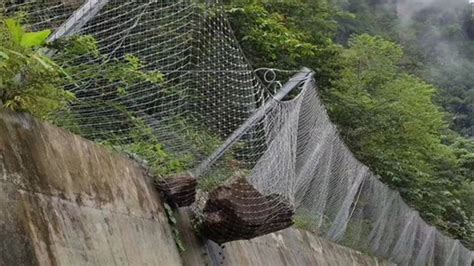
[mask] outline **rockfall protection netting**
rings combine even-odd
[[[18,4],[6,4],[7,13],[24,12],[30,30],[54,29],[58,32],[52,36],[58,38],[49,54],[68,69],[74,81],[66,87],[79,99],[72,104],[69,112],[62,113],[58,120],[61,125],[90,139],[121,147],[133,153],[142,152],[135,142],[158,143],[177,155],[170,167],[182,164],[191,169],[216,148],[220,141],[241,124],[263,100],[262,87],[244,58],[227,22],[223,17],[218,6],[182,1],[86,1],[54,0],[46,1],[10,1]],[[71,36],[93,36],[98,50],[86,49],[84,45],[94,43],[88,39],[84,43],[71,47]],[[137,66],[142,72],[136,74],[134,66],[136,59],[140,61]],[[164,75],[163,81],[155,80],[160,72]],[[164,163],[159,161],[148,161],[149,165]],[[120,66],[126,70],[122,72],[116,66]],[[178,160],[186,157],[186,162]]]
[[[53,37],[59,44],[48,53],[72,73],[73,82],[65,87],[76,94],[77,99],[68,110],[58,114],[58,124],[95,141],[105,143],[138,157],[168,174],[179,169],[192,171],[265,103],[271,103],[262,118],[258,119],[221,158],[200,176],[198,199],[195,207],[197,214],[221,204],[220,209],[241,207],[242,212],[227,214],[248,224],[246,229],[265,232],[265,228],[257,228],[264,218],[271,224],[286,224],[289,207],[294,208],[296,223],[339,243],[383,257],[402,265],[472,265],[474,254],[459,242],[444,235],[421,219],[418,213],[406,205],[397,192],[391,190],[352,155],[339,136],[335,126],[331,123],[318,96],[314,79],[310,76],[296,91],[300,93],[289,97],[284,101],[276,101],[246,61],[234,37],[224,14],[218,5],[193,1],[104,1],[40,0],[12,1],[4,0],[7,14],[25,11],[27,24],[34,30],[49,28],[58,31]],[[94,36],[98,50],[75,50],[64,56],[60,42],[69,36]],[[222,201],[204,202],[211,195],[216,195]],[[115,71],[114,65],[128,67],[126,72]],[[236,232],[222,232],[223,236]],[[213,190],[220,185],[220,191]]]

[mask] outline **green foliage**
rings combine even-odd
[[[257,66],[272,66],[280,68],[295,68],[303,65],[315,69],[321,95],[328,109],[331,119],[337,123],[346,142],[359,160],[366,164],[391,186],[399,191],[409,204],[418,210],[426,220],[472,247],[474,231],[473,200],[474,191],[472,177],[474,172],[472,142],[457,135],[448,129],[447,116],[436,103],[439,99],[438,89],[427,81],[443,87],[443,94],[456,95],[450,101],[448,110],[455,112],[457,121],[465,124],[474,117],[469,115],[469,88],[474,84],[471,78],[472,71],[465,64],[448,72],[432,72],[440,70],[430,65],[420,70],[419,65],[423,58],[434,56],[421,57],[414,53],[415,41],[404,53],[405,48],[388,38],[397,34],[411,36],[412,32],[399,32],[395,4],[382,0],[368,1],[348,0],[331,6],[327,1],[255,1],[235,1],[229,12],[239,40],[252,63]],[[311,227],[303,218],[295,221],[302,227]],[[429,23],[412,37],[428,31]],[[450,33],[457,37],[459,31],[452,27]],[[343,49],[336,40],[349,47]],[[427,73],[434,75],[438,80],[431,79]],[[337,10],[340,5],[345,11]]]
[[[182,132],[181,136],[184,142],[188,144],[187,150],[192,154],[202,154],[209,155],[217,149],[222,143],[220,138],[212,134],[205,128],[201,125],[199,125],[194,121],[190,121],[180,118],[178,118],[172,121],[173,126],[178,132]]]
[[[221,159],[221,161],[219,165],[213,167],[212,171],[206,175],[206,177],[199,180],[198,187],[202,190],[206,192],[210,192],[222,185],[227,181],[232,178],[239,177],[244,177],[250,175],[249,171],[242,166],[239,161],[234,159],[229,153]]]
[[[181,173],[192,168],[198,161],[197,154],[209,154],[219,146],[221,141],[202,128],[179,118],[167,122],[180,138],[183,143],[187,143],[188,152],[176,154],[167,150],[164,143],[158,138],[156,133],[146,122],[147,113],[139,113],[120,103],[122,98],[126,97],[129,92],[137,93],[135,85],[142,84],[149,86],[160,86],[164,80],[164,75],[158,71],[146,71],[144,63],[138,57],[131,55],[125,55],[121,58],[111,58],[100,53],[98,43],[92,36],[84,35],[61,40],[51,45],[58,51],[54,57],[74,79],[72,86],[88,93],[95,93],[95,100],[80,104],[84,108],[106,110],[114,114],[113,121],[115,133],[110,135],[102,135],[99,128],[97,133],[95,129],[81,128],[80,124],[73,121],[80,120],[82,124],[90,118],[81,116],[81,113],[64,113],[59,123],[75,130],[76,133],[86,136],[91,136],[106,145],[127,153],[145,162],[155,175],[159,178],[164,178]],[[123,128],[123,130],[117,130],[117,126]],[[82,64],[85,60],[89,64]],[[168,90],[167,93],[175,93]]]
[[[298,69],[302,66],[312,66],[318,77],[320,84],[328,85],[329,81],[336,78],[336,73],[339,68],[338,56],[342,48],[332,41],[337,28],[335,18],[343,15],[336,10],[332,9],[326,0],[314,1],[275,1],[252,0],[248,1],[236,1],[227,9],[233,27],[236,31],[236,36],[254,67],[274,67],[284,69]]]
[[[372,221],[367,220],[363,220],[357,223],[349,223],[345,231],[344,238],[340,243],[341,245],[351,247],[357,247],[357,250],[365,254],[371,254],[371,251],[367,244],[359,240],[364,239],[365,236],[370,235],[370,234],[373,229],[373,225]]]
[[[221,143],[220,139],[210,134],[204,129],[191,123],[178,118],[174,121],[170,122],[174,130],[179,133],[182,140],[187,146],[187,151],[178,153],[172,152],[167,149],[162,141],[158,139],[156,132],[150,127],[146,123],[142,118],[139,118],[122,106],[118,105],[112,107],[118,112],[125,114],[124,121],[129,129],[125,132],[117,133],[103,137],[101,143],[116,150],[124,152],[131,155],[144,162],[150,169],[157,178],[161,179],[185,172],[193,168],[202,160],[201,155],[208,155],[216,149]],[[203,182],[208,182],[206,177]]]
[[[463,135],[472,136],[474,103],[472,95],[474,65],[472,59],[473,50],[472,41],[464,29],[472,17],[470,11],[466,12],[466,2],[457,0],[450,2],[434,0],[423,6],[396,1],[376,0],[350,0],[340,5],[352,15],[343,19],[339,19],[339,39],[346,42],[353,33],[367,33],[380,35],[403,44],[406,53],[397,61],[396,73],[406,76],[410,73],[427,81],[434,85],[428,98],[426,89],[419,89],[413,81],[398,83],[405,88],[414,88],[410,94],[399,96],[400,101],[411,103],[403,108],[419,118],[411,132],[407,132],[389,122],[402,118],[407,121],[406,112],[399,111],[395,112],[387,106],[388,113],[376,116],[367,121],[349,121],[355,117],[346,117],[333,106],[332,115],[338,123],[344,125],[342,130],[353,150],[357,151],[359,158],[368,163],[380,173],[384,180],[396,188],[421,212],[424,217],[451,235],[461,239],[468,246],[474,246],[473,231],[474,213],[472,179],[474,172],[471,162],[473,150],[468,148],[473,142],[445,129],[447,125]],[[435,101],[451,114],[443,113],[442,119],[439,111],[432,112],[427,108],[426,103]],[[326,97],[329,106],[357,102],[346,97],[339,102],[334,101],[340,97]],[[355,66],[350,71],[370,78],[370,74],[364,71],[354,72]],[[384,124],[394,126],[393,132],[383,130]],[[425,103],[425,113],[420,110],[417,102]],[[379,124],[372,132],[368,131],[374,121]],[[362,82],[369,92],[374,84]],[[386,64],[382,64],[381,75],[386,76]],[[361,100],[368,94],[351,94],[356,98],[361,96]],[[372,94],[367,98],[371,101],[380,96]],[[412,7],[413,11],[405,13],[403,7]],[[340,80],[334,87],[345,88]],[[386,84],[387,89],[394,89],[392,84]],[[347,107],[353,111],[360,108]],[[395,84],[404,79],[397,78]],[[381,113],[376,110],[371,114]],[[398,151],[393,147],[400,146]],[[367,41],[367,47],[371,47]]]
[[[400,66],[403,55],[401,47],[379,37],[374,37],[364,34],[349,39],[349,47],[342,55],[344,68],[339,80],[335,82],[327,97],[330,114],[340,127],[344,136],[355,155],[382,177],[385,182],[398,189],[408,202],[419,210],[425,218],[453,235],[466,239],[472,234],[472,223],[466,213],[468,207],[454,194],[465,186],[468,169],[463,171],[458,167],[466,162],[471,155],[465,151],[456,150],[444,143],[444,133],[448,125],[444,120],[444,113],[432,102],[437,89],[422,80],[403,71]]]
[[[385,178],[394,178],[400,183],[400,171],[406,171],[403,176],[409,175],[413,170],[410,165],[416,164],[420,176],[430,172],[430,166],[427,162],[427,156],[434,154],[445,154],[441,141],[440,130],[446,127],[443,121],[443,113],[431,102],[435,92],[433,87],[414,77],[404,73],[397,67],[402,57],[401,47],[383,39],[366,35],[360,35],[350,40],[350,47],[343,55],[344,69],[341,73],[341,78],[334,83],[334,87],[330,93],[331,102],[329,109],[333,118],[339,123],[343,132],[354,150],[367,160],[369,164],[379,169],[387,169],[385,162],[397,161],[398,172],[389,171],[381,173]]]
[[[213,171],[204,178],[200,179],[198,184],[198,188],[206,192],[210,192],[217,188],[218,187],[223,184],[232,177],[233,172],[226,168],[227,167],[223,167]]]
[[[293,226],[298,229],[312,232],[318,234],[323,234],[329,230],[330,230],[333,225],[330,218],[323,214],[319,214],[317,215],[313,214],[309,214],[309,212],[299,211],[299,213],[295,214],[293,218],[294,225]]]
[[[394,29],[397,23],[396,18],[396,1],[374,0],[334,0],[334,2],[340,2],[336,4],[346,12],[344,16],[336,18],[338,22],[337,38],[339,42],[346,43],[350,36],[354,35],[358,35],[366,33],[373,35],[383,36],[385,38],[390,38],[398,33]]]
[[[11,18],[4,21],[4,22],[9,31],[11,40],[15,43],[14,44],[23,48],[29,48],[38,47],[44,45],[51,32],[50,30],[46,30],[38,32],[25,32],[22,26],[18,20],[12,19]]]
[[[470,137],[474,136],[474,74],[473,46],[474,36],[474,21],[472,15],[472,10],[465,0],[456,0],[450,1],[436,0],[413,3],[408,1],[374,0],[348,0],[340,5],[352,15],[338,19],[340,25],[337,38],[344,42],[353,34],[359,34],[366,33],[383,36],[403,44],[406,54],[404,61],[404,68],[436,86],[440,90],[436,99],[450,115],[447,117],[451,128],[462,135]]]
[[[111,92],[116,96],[125,96],[133,85],[142,83],[159,84],[164,81],[164,77],[162,73],[158,71],[144,71],[143,63],[138,57],[131,55],[125,55],[123,59],[113,57],[113,59],[100,53],[97,42],[92,36],[88,35],[70,37],[70,38],[59,41],[52,46],[61,51],[56,55],[55,60],[61,64],[67,73],[74,77],[74,85],[82,90],[90,89],[91,92],[98,87],[104,87],[100,85],[108,84],[114,86],[107,86],[107,91],[101,91],[102,95],[107,94],[110,98]],[[87,64],[81,64],[85,60],[92,63]]]
[[[58,125],[65,126],[82,135],[93,136],[95,132],[85,132],[78,121],[84,122],[89,118],[66,108],[75,98],[73,94],[62,88],[79,88],[83,91],[88,89],[93,93],[100,85],[113,84],[100,92],[96,100],[81,104],[91,107],[101,108],[105,106],[117,113],[119,118],[125,118],[125,121],[118,121],[119,125],[128,123],[131,130],[125,135],[113,135],[100,139],[106,144],[135,155],[146,161],[157,175],[167,175],[188,170],[195,159],[188,155],[174,155],[166,151],[163,145],[156,137],[153,131],[143,120],[138,118],[124,106],[117,104],[108,104],[107,99],[116,98],[125,96],[134,85],[140,83],[159,84],[163,82],[165,76],[157,71],[143,71],[143,64],[139,58],[131,55],[125,55],[123,59],[111,58],[101,54],[96,40],[91,35],[77,36],[58,41],[47,47],[55,51],[54,59],[50,59],[44,55],[46,41],[51,32],[47,30],[38,32],[26,32],[19,19],[2,19],[0,26],[0,91],[2,107],[17,111],[25,111],[42,118],[52,120]],[[87,60],[90,64],[82,64],[83,60]]]
[[[170,206],[166,203],[164,203],[164,208],[170,225],[172,230],[173,238],[177,247],[179,252],[181,253],[186,251],[186,250],[182,241],[181,238],[179,230],[177,226],[177,220],[174,215],[174,213]]]
[[[71,37],[57,42],[51,45],[57,50],[55,58],[74,79],[73,86],[89,93],[97,93],[95,100],[80,105],[89,108],[106,109],[116,114],[113,119],[118,119],[113,123],[128,129],[124,131],[118,130],[115,134],[104,136],[100,133],[101,129],[96,132],[92,129],[81,128],[80,123],[74,121],[80,120],[83,124],[89,117],[82,117],[80,112],[76,114],[72,113],[63,113],[61,119],[58,120],[58,124],[65,126],[74,130],[79,134],[96,138],[104,144],[133,155],[146,163],[157,177],[164,177],[190,169],[191,165],[196,159],[189,154],[182,154],[178,155],[168,152],[163,144],[141,116],[145,114],[137,114],[126,106],[118,103],[112,103],[111,99],[119,99],[126,96],[136,84],[160,85],[164,80],[164,75],[157,71],[144,71],[144,64],[138,57],[131,55],[126,55],[122,58],[111,58],[100,53],[97,41],[89,35]],[[83,64],[84,59],[89,63]]]
[[[313,217],[308,215],[295,215],[293,219],[294,224],[293,226],[298,229],[312,232],[315,230],[314,229],[318,227],[315,221],[317,220]]]
[[[191,168],[191,166],[196,160],[190,155],[186,155],[182,154],[178,155],[173,154],[167,151],[162,143],[158,139],[153,131],[143,120],[132,115],[131,113],[125,111],[129,117],[131,129],[125,136],[115,135],[109,136],[102,144],[138,157],[139,159],[144,161],[147,165],[158,178],[162,178],[174,174],[181,173]]]
[[[58,111],[66,108],[70,102],[75,101],[75,95],[63,89],[63,85],[68,78],[67,74],[54,62],[42,54],[41,48],[43,48],[50,33],[49,30],[38,32],[27,32],[21,24],[21,17],[5,19],[0,13],[0,108],[14,111],[27,112],[44,119],[51,119],[52,115]]]
[[[239,20],[233,22],[241,25],[237,28],[241,31],[245,30],[244,35],[241,40],[244,45],[252,47],[250,55],[257,55],[257,58],[252,57],[257,66],[259,65],[258,58],[262,56],[268,57],[271,61],[276,61],[287,66],[293,66],[297,65],[297,61],[306,56],[313,56],[317,51],[317,47],[309,42],[306,42],[304,34],[290,30],[285,24],[285,18],[281,15],[277,13],[269,13],[263,6],[256,4],[238,8],[232,8],[227,12]],[[266,62],[265,57],[259,61]]]

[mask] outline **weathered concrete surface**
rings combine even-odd
[[[28,116],[0,112],[0,265],[180,265],[181,261],[159,198],[146,177],[145,171],[133,162],[122,156],[112,154],[108,150],[67,132],[44,123],[40,123]]]
[[[182,240],[186,250],[180,258],[159,197],[154,190],[145,171],[129,159],[111,152],[91,142],[45,123],[41,123],[27,116],[0,112],[0,265],[196,265],[234,265],[239,266],[278,265],[387,265],[381,261],[340,246],[306,232],[290,229],[248,241],[239,241],[226,244],[224,249],[209,241],[204,240],[195,234],[189,220],[189,210],[181,208],[178,223]]]
[[[181,209],[179,212],[179,218],[178,227],[180,228],[182,239],[186,246],[186,250],[182,256],[185,265],[224,265],[247,266],[268,266],[293,265],[297,266],[304,265],[351,266],[364,265],[394,265],[385,261],[365,255],[357,251],[352,250],[316,236],[312,233],[291,228],[250,240],[238,241],[226,243],[223,248],[210,241],[207,241],[195,235],[189,230],[190,224],[190,209]]]
[[[339,265],[343,266],[352,265],[390,265],[380,260],[366,256],[361,253],[341,246],[316,236],[309,232],[290,228],[285,230],[247,241],[239,241],[226,244],[224,250],[216,246],[211,247],[214,253],[217,251],[223,254],[218,258],[225,265],[270,265],[274,266],[281,265],[323,265],[334,266]]]

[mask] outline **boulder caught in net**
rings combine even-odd
[[[196,192],[197,182],[196,178],[190,175],[175,176],[163,179],[157,182],[157,186],[158,190],[164,194],[166,199],[170,202],[174,203],[179,207],[184,207],[189,206],[195,202],[196,196]]]
[[[224,185],[219,187],[210,193],[202,214],[202,221],[200,225],[200,232],[207,238],[219,244],[237,240],[241,240],[250,239],[284,229],[290,227],[293,223],[293,216],[294,212],[290,205],[281,200],[277,195],[263,195],[259,192],[244,178],[238,178],[229,185]]]

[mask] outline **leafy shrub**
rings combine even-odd
[[[158,71],[147,71],[143,70],[143,62],[136,56],[129,54],[125,55],[123,59],[109,56],[101,53],[96,39],[90,35],[84,35],[80,36],[73,36],[58,41],[51,45],[60,52],[55,56],[55,60],[61,64],[67,73],[74,77],[74,82],[70,85],[85,91],[94,92],[116,96],[125,96],[133,85],[146,82],[156,85],[161,84],[164,80],[164,75]],[[107,84],[108,91],[99,91]]]
[[[48,30],[37,32],[27,32],[21,24],[21,17],[5,19],[0,12],[0,108],[14,111],[27,112],[35,116],[45,119],[50,119],[52,114],[65,107],[71,102],[75,100],[74,94],[63,89],[63,85],[68,76],[59,66],[43,54],[46,41],[51,32]]]
[[[194,161],[193,157],[189,155],[176,155],[166,150],[164,145],[157,138],[151,127],[147,126],[143,119],[138,118],[129,113],[129,118],[132,122],[133,128],[127,135],[125,140],[118,135],[112,136],[102,143],[104,144],[137,157],[147,165],[152,170],[153,174],[160,178],[174,174],[183,172],[189,169]]]

